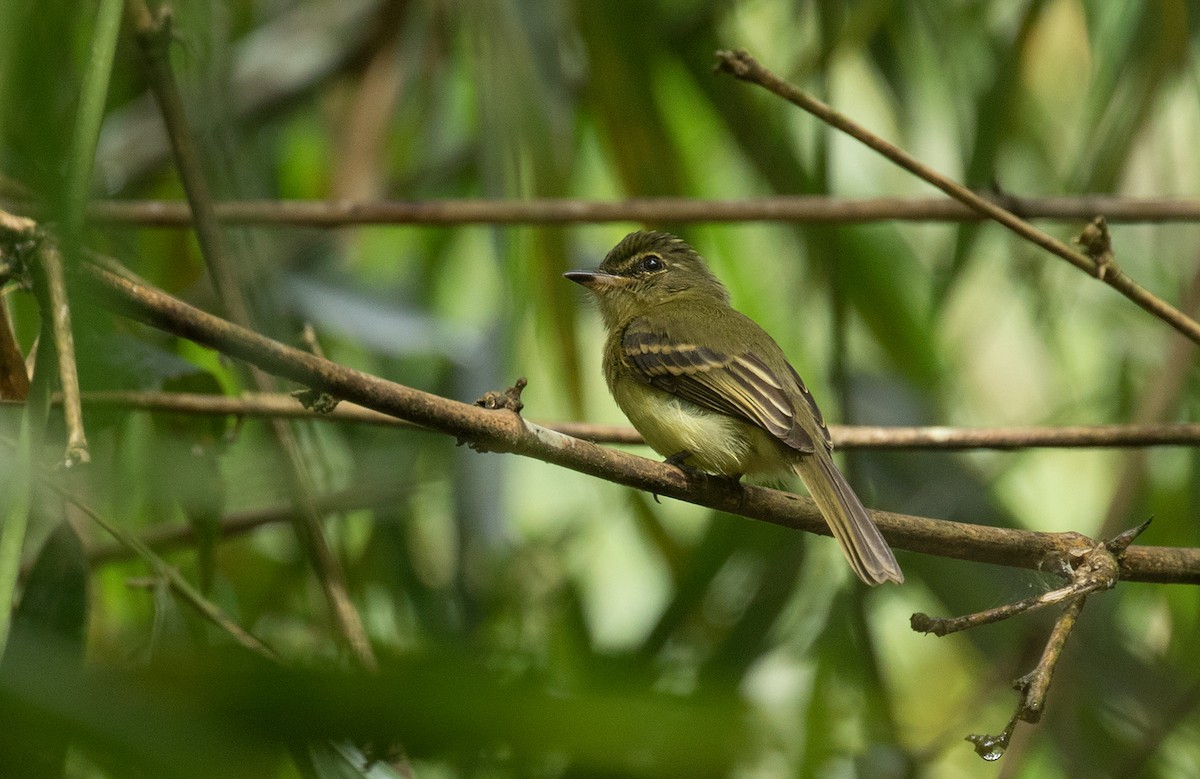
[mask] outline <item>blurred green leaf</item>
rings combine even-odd
[[[318,455],[312,483],[347,507],[323,520],[371,639],[389,660],[377,679],[349,674],[318,587],[285,521],[291,492],[264,420],[84,409],[93,456],[84,481],[48,475],[92,508],[132,531],[167,536],[196,521],[202,539],[165,552],[243,626],[288,658],[282,670],[211,650],[229,640],[152,580],[141,561],[109,560],[92,570],[88,661],[49,640],[0,668],[6,744],[71,744],[66,773],[84,776],[362,776],[360,757],[399,743],[421,775],[970,775],[981,767],[962,735],[1000,729],[1017,701],[1008,684],[1037,661],[1054,616],[1050,611],[943,640],[911,634],[908,614],[973,612],[1057,586],[1055,571],[1020,571],[900,551],[907,584],[881,592],[848,589],[831,542],[630,492],[516,457],[477,454],[433,433],[323,421],[301,436]],[[1087,185],[1133,196],[1200,189],[1191,65],[1200,16],[1181,0],[789,3],[784,0],[485,4],[249,0],[177,8],[173,56],[211,180],[220,197],[577,198],[596,201],[659,195],[740,199],[776,194],[911,196],[924,185],[766,91],[712,72],[714,50],[745,47],[772,69],[968,185],[1027,194],[1076,194]],[[993,425],[1126,422],[1161,390],[1168,335],[1158,322],[991,224],[670,224],[710,257],[739,305],[779,337],[790,355],[819,354],[830,367],[800,364],[830,417],[874,424]],[[598,374],[600,327],[560,272],[596,262],[629,224],[226,227],[236,261],[245,266],[267,331],[289,341],[308,319],[333,360],[465,402],[528,373],[531,419],[571,416],[622,422]],[[1023,729],[1001,766],[1010,775],[1195,775],[1200,768],[1195,588],[1125,584],[1090,599],[1057,673],[1042,723]],[[868,506],[981,524],[1095,533],[1109,513],[1156,517],[1144,543],[1196,547],[1197,461],[1186,449],[1148,451],[860,452],[846,462]],[[95,7],[10,0],[0,17],[0,117],[0,206],[19,211],[32,199],[53,231]],[[83,390],[140,389],[238,394],[243,368],[211,351],[80,304],[72,305]],[[131,37],[120,39],[93,193],[129,199],[183,198]],[[218,311],[189,230],[93,224],[84,240],[191,303]],[[1166,299],[1188,281],[1197,258],[1190,226],[1118,226],[1121,265]],[[39,325],[36,305],[12,285],[4,290],[21,348],[28,353]],[[1145,487],[1110,510],[1117,474],[1144,457]],[[66,573],[48,586],[28,580],[22,607],[75,591]],[[1191,380],[1167,418],[1190,420],[1200,407]],[[281,520],[217,538],[218,524],[258,515]],[[57,413],[32,465],[62,452]],[[50,518],[32,513],[30,538],[42,538]],[[0,466],[16,433],[0,434]],[[42,342],[46,378],[55,360]]]
[[[1127,174],[1126,167],[1134,141],[1156,107],[1160,91],[1170,85],[1171,80],[1182,75],[1180,71],[1191,63],[1193,40],[1200,27],[1200,12],[1182,0],[1157,0],[1138,5],[1133,34],[1118,57],[1098,57],[1109,66],[1101,69],[1098,80],[1101,90],[1107,83],[1113,85],[1104,100],[1093,102],[1094,131],[1076,165],[1072,190],[1086,192],[1110,192],[1121,177]]]
[[[55,530],[49,535],[25,581],[22,595],[14,616],[13,628],[0,670],[0,679],[25,665],[28,659],[48,651],[77,674],[83,665],[88,609],[88,567],[82,546],[74,530],[61,514],[61,500],[48,499],[45,506],[58,505],[59,510],[49,520],[57,523]],[[22,737],[17,737],[10,728],[0,729],[0,774],[36,778],[62,776],[69,742],[66,733],[56,727],[55,717],[45,709],[45,701],[36,695],[23,700],[8,700],[0,703],[0,718],[9,723],[23,722]]]

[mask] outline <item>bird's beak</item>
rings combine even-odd
[[[564,277],[589,289],[598,292],[609,288],[623,286],[627,281],[626,277],[595,271],[572,271],[564,274]]]

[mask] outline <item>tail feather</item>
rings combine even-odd
[[[875,585],[887,581],[903,583],[904,576],[891,550],[856,495],[830,457],[822,451],[801,457],[794,466],[820,510],[853,570],[866,584]]]

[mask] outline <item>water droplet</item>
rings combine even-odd
[[[999,759],[1004,753],[1008,745],[1011,733],[1006,732],[999,735],[969,735],[965,739],[972,743],[978,755],[986,761],[993,762]]]

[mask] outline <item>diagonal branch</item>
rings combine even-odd
[[[114,538],[122,547],[136,555],[149,565],[156,575],[167,582],[176,593],[206,619],[229,634],[238,644],[264,658],[278,663],[281,658],[272,648],[240,626],[218,606],[198,591],[186,578],[154,552],[144,540],[126,530],[118,524],[110,522],[99,513],[70,493],[56,484],[50,483],[50,487],[75,506]]]
[[[176,163],[194,218],[195,232],[219,298],[232,320],[247,328],[253,326],[252,312],[235,269],[224,249],[210,191],[195,140],[190,131],[184,107],[169,60],[170,16],[167,6],[160,7],[157,14],[151,12],[145,0],[129,0],[126,8],[144,57],[151,87],[159,103]],[[284,419],[272,418],[272,428],[286,461],[292,489],[296,502],[295,529],[299,540],[321,584],[338,629],[357,662],[367,670],[376,670],[378,665],[361,619],[349,595],[344,570],[330,548],[321,526],[305,460],[292,430]],[[251,379],[261,392],[275,388],[272,377],[252,366],[250,370]]]
[[[639,489],[790,528],[828,535],[828,528],[811,499],[774,490],[737,484],[600,446],[538,426],[509,411],[491,411],[410,388],[313,356],[203,312],[137,279],[132,274],[89,263],[82,269],[90,283],[85,285],[101,304],[157,328],[192,340],[309,387],[406,420],[465,442],[480,450],[520,454]],[[1033,569],[1043,568],[1091,541],[1075,533],[1047,533],[976,525],[876,511],[871,514],[892,546],[933,555]],[[1200,583],[1200,548],[1130,547],[1121,559],[1121,579],[1151,582]]]
[[[405,499],[411,493],[395,485],[384,488],[368,485],[357,485],[319,498],[316,503],[320,511],[328,513],[342,513],[364,509],[373,509],[391,506]],[[230,513],[221,518],[217,532],[222,540],[232,539],[271,524],[290,522],[295,510],[289,502],[273,506]],[[138,538],[153,551],[160,552],[192,547],[200,541],[194,523],[156,525],[147,529]],[[87,550],[88,559],[94,565],[128,558],[138,551],[118,542],[92,545]]]
[[[739,79],[757,84],[812,114],[831,126],[849,135],[903,168],[981,214],[998,222],[1020,236],[1109,285],[1144,309],[1196,342],[1200,344],[1200,323],[1136,283],[1112,261],[1100,262],[1042,231],[999,204],[982,197],[876,135],[812,96],[780,78],[757,62],[748,52],[740,51],[717,51],[718,70],[729,73]]]

